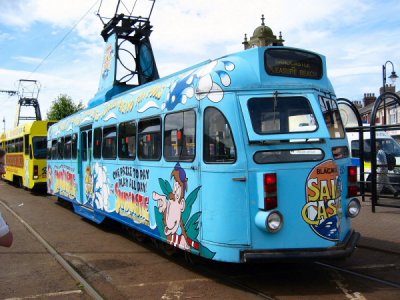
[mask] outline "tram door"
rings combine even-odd
[[[228,107],[225,107],[224,112],[214,107],[208,107],[204,109],[203,118],[204,123],[200,125],[204,127],[203,138],[203,158],[201,166],[201,171],[202,193],[203,197],[202,201],[203,239],[210,242],[234,245],[248,245],[250,241],[249,238],[249,205],[247,199],[247,186],[246,157],[243,145],[240,141],[243,140],[241,133],[239,121],[235,111]]]
[[[85,206],[93,208],[93,185],[91,165],[92,159],[92,126],[81,127],[80,134],[80,152],[78,164],[79,172],[79,185],[80,197],[78,201]]]

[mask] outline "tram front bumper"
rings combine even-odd
[[[341,258],[350,256],[354,250],[360,237],[360,233],[352,231],[343,242],[335,246],[327,248],[319,248],[297,249],[289,249],[249,250],[245,250],[241,251],[241,262],[246,263],[261,262],[265,261],[266,262],[276,260],[293,260],[333,258]]]

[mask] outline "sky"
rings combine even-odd
[[[388,78],[392,70],[391,62],[400,77],[400,0],[334,0],[253,0],[249,1],[231,0],[156,0],[151,17],[153,28],[151,40],[159,72],[162,77],[206,60],[243,50],[244,33],[251,37],[255,28],[261,24],[261,14],[265,15],[265,23],[278,36],[281,31],[285,45],[310,50],[326,56],[328,73],[338,98],[343,97],[352,100],[361,100],[366,92],[378,94],[383,81],[382,66],[386,64]],[[81,102],[85,105],[97,92],[103,58],[104,42],[100,34],[103,25],[96,13],[104,17],[114,16],[117,0],[0,0],[0,90],[17,90],[20,79],[36,80],[41,84],[38,96],[42,117],[45,119],[52,102],[61,94],[69,95],[76,103]],[[18,97],[0,93],[1,108],[0,118],[6,122],[0,125],[2,130],[14,128]],[[152,0],[123,0],[119,12],[128,12],[136,2],[134,15],[147,15]],[[32,111],[25,108],[20,114],[32,115]],[[397,83],[400,88],[400,78]]]

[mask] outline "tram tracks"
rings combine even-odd
[[[337,266],[330,264],[317,261],[313,263],[316,264],[322,267],[333,270],[348,274],[354,276],[381,284],[392,287],[400,289],[400,284],[387,280],[381,279],[377,277],[370,275],[365,274],[348,269]]]
[[[49,244],[43,237],[9,206],[4,202],[0,199],[0,204],[6,209],[26,228],[39,243],[45,247],[45,248],[54,258],[70,276],[76,280],[79,284],[86,292],[90,296],[94,299],[98,300],[102,300],[103,298],[79,273],[63,258],[61,254],[58,253],[56,249]]]
[[[276,286],[270,284],[260,285],[260,282],[272,282],[267,280],[276,276],[274,272],[278,272],[280,265],[276,265],[277,268],[255,268],[255,272],[259,271],[259,275],[266,275],[265,279],[260,280],[255,274],[251,272],[252,268],[248,269],[247,267],[229,265],[233,272],[230,272],[221,267],[220,263],[190,266],[185,262],[183,262],[183,255],[179,255],[180,258],[172,260],[179,264],[185,264],[186,268],[191,269],[214,281],[221,283],[228,287],[231,287],[245,291],[261,299],[278,299],[284,284]],[[340,283],[344,284],[344,289],[353,286],[348,279],[350,277],[337,276],[337,274],[347,274],[351,276],[357,277],[367,281],[372,281],[378,284],[388,286],[396,289],[400,288],[400,284],[386,280],[377,277],[364,274],[356,271],[357,267],[347,268],[324,262],[315,262],[316,266],[321,269],[327,269],[332,270],[332,274],[333,280],[340,289]],[[12,214],[36,237],[32,232],[25,224],[26,222],[15,213],[4,203],[0,199],[0,203]],[[278,278],[291,277],[295,277],[289,275],[293,272],[283,268]],[[296,270],[302,278],[308,276],[306,270],[300,268]],[[382,264],[377,266],[381,268],[387,267],[392,268],[398,268],[397,264],[386,265]],[[298,293],[301,289],[301,284],[298,284],[293,287],[293,293]],[[157,252],[160,248],[154,248],[151,243],[147,243],[149,250]],[[48,250],[58,261],[57,255],[62,256],[55,251],[55,254]],[[135,235],[135,241],[141,242],[141,238]],[[88,289],[84,284],[81,285],[89,295]],[[95,299],[101,299],[101,295],[95,296],[90,295]],[[377,249],[366,249],[370,251],[380,251]],[[327,285],[326,288],[331,288],[331,285]],[[67,256],[67,264],[70,264]],[[85,277],[85,273],[81,276]],[[371,271],[373,269],[371,264]],[[40,238],[42,237],[37,233]]]

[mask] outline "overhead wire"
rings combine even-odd
[[[35,68],[34,70],[30,72],[30,73],[27,77],[28,80],[43,64],[55,51],[65,40],[77,26],[89,13],[93,8],[100,0],[95,0],[95,1],[93,4],[79,20],[75,23],[63,37],[53,48],[41,61]]]

